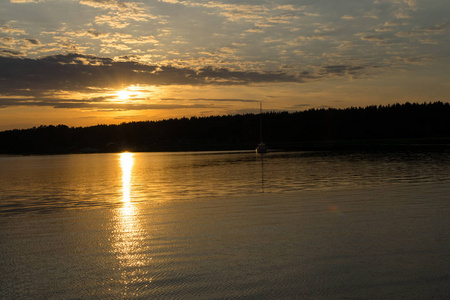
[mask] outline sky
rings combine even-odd
[[[338,108],[411,102],[450,101],[450,1],[446,0],[157,0],[135,1],[93,0],[0,0],[0,130],[47,125],[83,126],[197,116],[258,113],[260,101],[265,111],[298,111],[316,108]]]

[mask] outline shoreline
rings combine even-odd
[[[450,150],[450,137],[444,137],[442,138],[422,138],[370,139],[334,140],[321,140],[294,142],[290,143],[282,142],[267,142],[270,152],[314,151],[383,151],[387,152],[398,151],[446,151]],[[253,144],[237,145],[212,144],[210,145],[198,145],[194,146],[188,145],[184,145],[179,147],[167,146],[163,146],[147,147],[131,145],[123,145],[114,150],[108,149],[98,149],[89,147],[77,149],[52,149],[52,151],[39,150],[31,152],[27,151],[6,152],[0,153],[0,156],[15,156],[48,155],[80,154],[103,153],[142,152],[156,153],[154,152],[167,152],[171,153],[184,152],[253,152],[256,147],[252,148]]]

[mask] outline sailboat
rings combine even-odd
[[[260,102],[260,142],[257,147],[256,149],[256,153],[259,154],[263,154],[268,152],[268,150],[267,146],[263,143],[262,138],[262,102]]]

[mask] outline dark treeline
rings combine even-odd
[[[88,127],[43,126],[20,130],[11,130],[0,132],[0,154],[57,154],[68,153],[134,151],[182,151],[254,149],[259,141],[260,115],[254,114],[236,115],[183,118],[158,121],[133,122],[116,125],[100,125]],[[413,103],[398,104],[383,106],[353,107],[345,109],[311,109],[306,111],[290,113],[286,112],[269,112],[263,114],[263,139],[271,149],[304,150],[385,145],[439,144],[444,147],[450,141],[450,104],[439,102],[421,104]]]

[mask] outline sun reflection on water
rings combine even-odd
[[[134,162],[133,153],[132,153],[125,152],[120,154],[120,161],[122,172],[123,197],[123,202],[125,203],[129,203],[130,201],[131,189],[131,180],[132,170]]]
[[[122,172],[122,191],[123,189],[122,205],[115,213],[115,222],[113,234],[113,252],[117,258],[120,270],[120,278],[116,278],[122,287],[120,292],[124,296],[137,296],[140,289],[147,287],[151,279],[144,267],[148,265],[152,258],[146,256],[144,245],[145,235],[140,222],[139,208],[131,201],[132,195],[132,188],[134,157],[132,153],[125,152],[120,154],[120,164]]]

